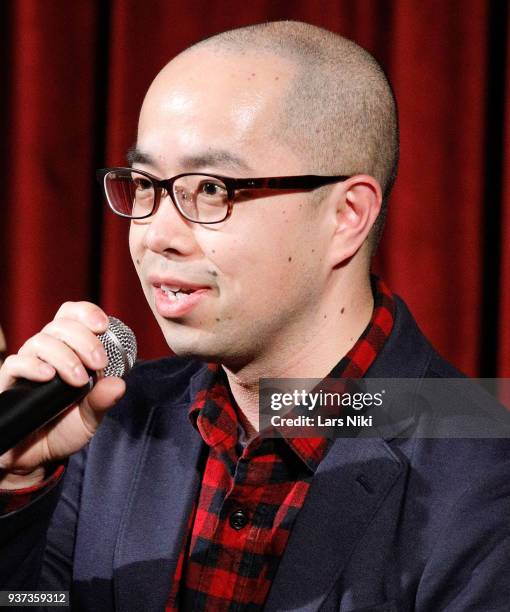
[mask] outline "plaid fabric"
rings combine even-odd
[[[209,448],[199,496],[190,517],[188,531],[179,559],[166,607],[167,612],[178,610],[248,612],[259,610],[263,607],[297,515],[304,502],[314,474],[330,443],[326,438],[255,438],[245,447],[241,442],[241,429],[223,368],[210,363],[190,411],[190,418]],[[391,294],[383,282],[373,277],[375,306],[372,319],[352,349],[333,369],[327,377],[362,377],[371,365],[392,330],[394,315],[394,302]]]

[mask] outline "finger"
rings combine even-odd
[[[105,377],[97,382],[95,386],[82,403],[80,407],[81,416],[88,430],[95,431],[107,410],[117,403],[125,393],[126,389],[126,384],[123,379],[116,377]]]
[[[51,365],[40,360],[38,357],[29,355],[9,355],[6,359],[0,371],[0,392],[14,384],[18,378],[23,378],[30,380],[44,382],[51,379],[55,376],[56,371]]]
[[[63,342],[77,354],[84,365],[89,368],[96,371],[105,368],[108,362],[106,352],[102,344],[96,335],[87,327],[82,323],[75,320],[64,318],[59,318],[51,322],[44,327],[42,332],[52,336]]]
[[[78,302],[66,302],[61,305],[55,316],[55,319],[73,319],[81,322],[95,333],[102,333],[107,329],[109,322],[107,315],[103,310],[93,303],[84,301]]]
[[[77,354],[68,346],[63,342],[46,333],[40,332],[28,340],[19,350],[19,355],[34,356],[54,367],[57,372],[64,381],[73,386],[82,386],[88,381],[89,376]]]

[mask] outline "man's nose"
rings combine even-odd
[[[163,192],[157,210],[148,220],[149,221],[145,234],[144,241],[147,248],[155,252],[161,253],[167,251],[172,251],[186,254],[192,251],[195,244],[194,234],[192,230],[192,223],[184,218],[177,209],[171,197],[165,192]]]

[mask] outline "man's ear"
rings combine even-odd
[[[332,205],[336,206],[336,225],[333,240],[332,255],[334,259],[333,264],[336,266],[346,261],[356,254],[366,241],[369,233],[380,211],[382,202],[382,191],[378,181],[369,175],[356,175],[342,183],[337,184],[330,194]]]

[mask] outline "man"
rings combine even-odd
[[[507,610],[510,599],[508,523],[510,504],[505,440],[433,440],[396,437],[328,440],[324,438],[271,439],[258,436],[258,386],[260,378],[388,377],[417,378],[458,376],[428,345],[403,303],[369,273],[370,261],[380,234],[398,157],[396,109],[389,85],[375,60],[352,42],[311,25],[279,21],[224,33],[193,46],[166,65],[151,85],[141,111],[136,148],[129,154],[133,170],[111,169],[101,173],[111,209],[132,219],[129,238],[132,257],[149,304],[176,358],[138,365],[126,381],[103,378],[81,404],[3,456],[2,588],[71,589],[73,607],[86,610]],[[64,303],[53,321],[6,361],[0,373],[1,390],[21,377],[44,381],[58,373],[72,385],[84,384],[85,368],[102,369],[107,359],[96,337],[107,326],[106,315],[94,304]],[[266,182],[259,177],[290,177]]]

